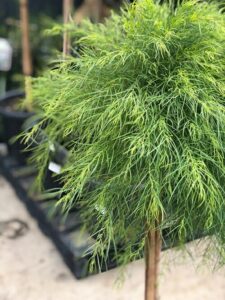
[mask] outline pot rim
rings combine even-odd
[[[24,92],[20,90],[11,90],[13,91],[6,92],[5,95],[1,96],[0,99],[0,114],[3,116],[11,118],[24,119],[34,115],[34,113],[33,112],[15,111],[9,111],[5,109],[4,104],[11,100],[13,100],[13,98],[21,98],[25,96],[25,92]]]

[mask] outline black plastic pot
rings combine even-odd
[[[8,151],[10,155],[14,157],[19,163],[25,163],[28,154],[24,151],[25,147],[19,139],[13,142],[12,139],[22,132],[24,123],[26,120],[34,114],[29,112],[23,111],[16,111],[8,109],[11,104],[25,96],[24,92],[18,91],[11,91],[6,93],[3,97],[0,98],[0,120],[2,137],[1,138],[3,143],[4,141],[7,145]]]
[[[53,148],[55,149],[52,152],[51,162],[61,167],[64,165],[65,165],[68,155],[68,151],[62,146],[58,144],[54,144]],[[49,169],[47,169],[46,172],[44,181],[43,186],[44,184],[44,189],[47,190],[61,188],[62,184],[59,179],[59,176]]]
[[[4,143],[4,133],[2,121],[2,119],[0,116],[0,143]]]

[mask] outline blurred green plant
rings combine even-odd
[[[176,240],[181,245],[200,234],[213,233],[218,239],[218,244],[214,242],[213,248],[222,250],[224,246],[225,220],[225,166],[224,162],[225,150],[225,15],[219,13],[218,5],[195,1],[186,1],[173,12],[168,5],[159,5],[150,0],[142,0],[123,11],[121,16],[114,15],[104,24],[94,25],[87,21],[73,33],[81,37],[77,43],[81,53],[80,57],[71,57],[59,64],[57,68],[48,71],[41,77],[34,79],[34,98],[38,100],[42,119],[25,138],[25,142],[34,137],[42,127],[48,139],[39,144],[34,153],[33,160],[39,170],[38,182],[41,183],[50,159],[52,145],[56,142],[63,144],[69,151],[68,161],[61,174],[63,185],[60,202],[66,211],[75,205],[79,205],[83,211],[84,222],[88,227],[91,222],[96,241],[93,250],[100,267],[107,257],[110,249],[114,249],[116,261],[123,263],[139,258],[143,253],[147,231],[154,228],[156,220],[161,219],[160,230],[164,232],[171,241]]]
[[[61,50],[61,36],[47,36],[44,31],[54,26],[60,20],[53,2],[51,5],[53,5],[52,10],[47,9],[43,7],[43,11],[35,9],[44,5],[38,5],[38,3],[30,3],[30,33],[32,57],[34,68],[34,75],[36,75],[43,71],[47,66],[52,58],[55,57],[56,52]],[[13,48],[13,60],[12,69],[8,75],[8,89],[16,88],[23,84],[22,66],[21,59],[22,61],[21,38],[20,24],[19,17],[19,5],[18,0],[14,0],[14,2],[10,3],[6,1],[1,2],[0,7],[0,18],[1,22],[0,31],[0,37],[8,38]],[[54,16],[55,20],[51,17]]]

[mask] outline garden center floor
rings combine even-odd
[[[51,242],[40,231],[37,226],[35,221],[31,218],[24,207],[18,199],[9,185],[1,176],[0,178],[0,222],[5,221],[15,218],[19,219],[27,223],[29,227],[28,231],[23,235],[14,239],[9,238],[10,233],[7,228],[3,228],[0,223],[0,300],[107,300],[142,300],[144,288],[144,265],[143,260],[130,264],[127,269],[126,279],[121,288],[115,283],[118,278],[119,270],[117,269],[79,281],[74,279],[70,272],[64,264],[59,254]],[[189,254],[185,256],[174,250],[164,252],[162,256],[160,280],[160,300],[225,300],[225,268],[215,271],[212,274],[209,264],[205,267],[198,265],[201,258],[200,254],[193,262],[189,255],[195,256],[192,245],[189,245]],[[201,247],[204,248],[205,242],[204,241]]]

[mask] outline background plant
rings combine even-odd
[[[58,36],[48,36],[45,34],[45,30],[50,28],[58,21],[60,21],[62,1],[61,0],[51,1],[29,1],[30,21],[30,27],[31,47],[34,70],[34,75],[38,74],[46,68],[52,58],[56,56],[57,50],[61,50],[61,41],[62,37]],[[12,69],[8,74],[8,89],[18,88],[23,83],[22,67],[21,31],[19,17],[19,0],[6,1],[8,0],[2,0],[0,4],[0,36],[8,39],[13,47],[13,60]]]
[[[44,128],[47,139],[36,148],[33,159],[40,170],[38,180],[40,184],[51,156],[51,145],[56,141],[66,146],[69,151],[69,159],[61,174],[63,185],[60,202],[66,211],[75,205],[79,205],[83,212],[84,222],[88,227],[91,222],[96,241],[94,248],[94,254],[101,258],[99,265],[107,258],[110,248],[114,249],[115,259],[123,263],[140,257],[143,253],[147,230],[154,229],[155,221],[160,217],[162,221],[159,229],[164,232],[164,236],[181,244],[199,234],[214,233],[223,250],[225,226],[224,219],[224,198],[225,168],[224,164],[225,138],[225,51],[225,16],[219,13],[217,5],[194,1],[186,1],[174,12],[166,5],[157,5],[151,0],[143,0],[123,11],[121,16],[113,16],[105,24],[97,25],[85,22],[81,28],[77,28],[76,35],[81,37],[78,42],[82,55],[78,57],[72,57],[59,64],[57,68],[48,71],[41,77],[34,80],[34,96],[39,102],[42,120],[25,138],[35,137],[40,128]],[[219,246],[214,243],[214,250]]]

